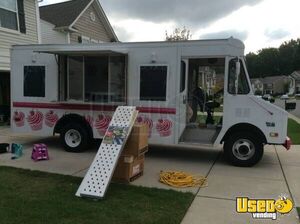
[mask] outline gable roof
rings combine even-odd
[[[40,14],[40,18],[56,26],[54,28],[64,28],[68,27],[70,30],[74,24],[83,13],[93,2],[97,2],[97,11],[103,15],[104,20],[102,20],[104,26],[116,42],[118,39],[105,13],[98,0],[71,0],[69,1],[63,2],[55,4],[47,5],[39,7]]]
[[[73,1],[69,1],[50,5],[43,6],[39,7],[40,13],[40,18],[55,25],[57,27],[67,27],[71,25],[74,21],[87,6],[91,1],[92,0],[71,0]]]
[[[300,80],[300,70],[298,71],[294,71],[290,76],[295,79],[298,80]]]
[[[283,81],[289,77],[285,76],[281,75],[283,76],[270,76],[264,77],[263,82],[265,84],[273,83],[279,81]]]

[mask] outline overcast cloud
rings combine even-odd
[[[114,17],[125,18],[138,19],[153,22],[175,22],[175,23],[191,27],[202,27],[218,19],[223,17],[245,5],[254,5],[263,0],[231,0],[229,5],[229,0],[171,0],[130,0],[102,0],[101,3],[106,12]]]
[[[186,26],[192,33],[193,39],[204,38],[227,38],[231,36],[241,39],[245,42],[246,52],[252,51],[256,51],[264,47],[277,47],[284,41],[291,39],[300,38],[300,21],[297,17],[299,14],[300,0],[196,0],[99,0],[120,41],[159,41],[164,40],[166,29],[170,34],[177,27],[181,27]],[[63,0],[43,0],[42,5],[55,3],[65,1]]]
[[[265,32],[266,37],[267,37],[272,40],[275,40],[284,38],[289,35],[290,35],[290,32],[287,31],[283,29],[279,29],[273,30],[267,29]]]

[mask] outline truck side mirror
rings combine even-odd
[[[241,67],[240,61],[238,59],[235,64],[235,78],[236,76],[235,83],[235,94],[238,94],[238,86],[239,78]]]

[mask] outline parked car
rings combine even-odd
[[[282,100],[288,100],[289,98],[290,97],[286,94],[283,95],[279,98]]]
[[[275,101],[275,100],[270,94],[266,94],[262,96],[262,100],[263,99],[272,103],[276,102]]]
[[[300,93],[298,93],[294,95],[296,96],[294,97],[300,97]]]

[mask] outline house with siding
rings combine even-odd
[[[10,49],[12,45],[23,44],[32,44],[40,42],[39,27],[39,19],[38,0],[1,0],[0,3],[0,121],[3,117],[3,113],[6,114],[8,113],[10,104]]]
[[[262,78],[254,78],[250,80],[251,82],[252,88],[255,94],[259,95],[266,94],[278,95],[285,94],[294,94],[295,84],[295,79],[291,78],[293,74],[296,78],[295,72],[289,76],[269,76]],[[299,74],[299,92],[300,90],[300,72]]]
[[[291,94],[300,94],[300,69],[299,71],[295,71],[289,76],[291,79],[291,90],[292,88]]]
[[[267,77],[264,77],[262,83],[263,81],[263,90],[264,94],[270,94],[274,95],[287,94],[289,93],[290,79],[288,76],[271,76]]]
[[[64,43],[87,43],[116,42],[118,39],[98,0],[74,0],[40,7],[40,14],[41,36],[43,44]]]

